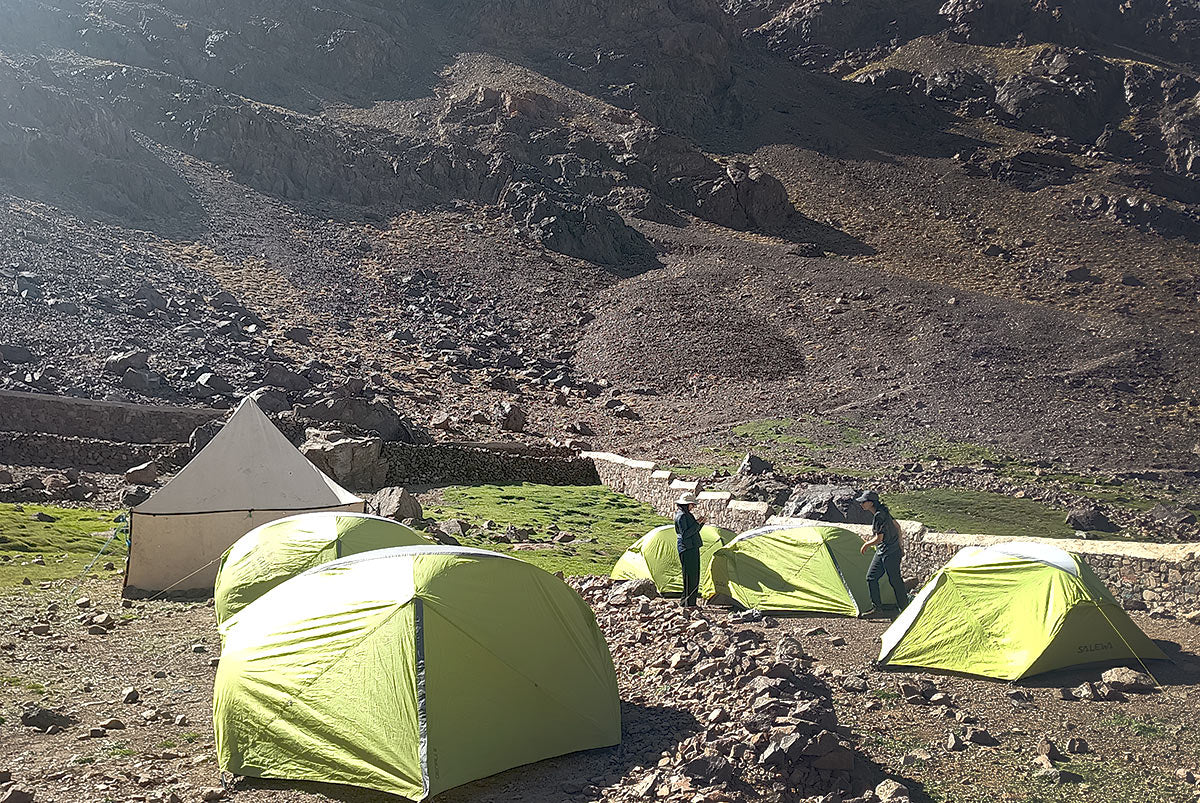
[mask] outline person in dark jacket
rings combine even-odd
[[[866,491],[855,500],[868,512],[873,514],[872,535],[864,540],[863,552],[869,546],[876,546],[876,552],[869,566],[866,578],[873,608],[862,615],[871,615],[883,609],[879,581],[886,574],[897,601],[897,607],[902,611],[909,602],[901,571],[902,548],[899,528],[888,508],[874,491]]]
[[[693,494],[685,494],[677,500],[677,510],[674,516],[674,524],[677,535],[677,544],[683,575],[683,588],[682,605],[695,607],[699,591],[700,575],[701,527],[705,517],[692,515],[691,508],[698,500]]]

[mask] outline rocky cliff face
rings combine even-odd
[[[745,419],[829,408],[919,430],[948,375],[965,398],[938,398],[940,417],[1010,434],[1031,397],[1043,422],[1086,421],[1099,404],[1118,428],[1127,419],[1189,456],[1188,422],[1200,420],[1195,372],[1167,359],[1115,380],[1085,367],[1090,396],[1065,398],[1045,364],[1070,358],[1102,366],[1117,342],[1130,353],[1188,354],[1196,327],[1194,262],[1200,237],[1200,111],[1195,4],[1163,0],[1094,3],[709,0],[414,2],[375,6],[339,1],[301,8],[274,0],[104,3],[12,1],[0,30],[0,273],[5,292],[0,344],[29,351],[0,363],[4,386],[87,395],[221,403],[260,386],[280,392],[280,406],[311,405],[369,377],[351,396],[382,396],[416,419],[437,412],[440,433],[494,435],[493,402],[542,392],[546,436],[619,437],[696,418],[695,400],[717,379]],[[959,301],[977,293],[989,319],[1013,321],[992,343]],[[898,370],[858,365],[869,348],[904,363]],[[103,369],[113,355],[149,353],[120,372]],[[1009,395],[1004,372],[1031,385]]]

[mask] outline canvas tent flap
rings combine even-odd
[[[219,433],[169,482],[133,511],[142,515],[168,515],[255,510],[283,510],[292,512],[342,507],[363,501],[324,475],[291,444],[250,398],[241,402]]]

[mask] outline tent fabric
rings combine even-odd
[[[130,549],[125,578],[126,589],[144,592],[171,590],[180,592],[212,589],[217,572],[216,561],[239,537],[262,524],[300,512],[326,510],[363,512],[366,503],[334,482],[308,461],[282,434],[252,400],[247,398],[240,403],[219,433],[173,479],[130,513]]]
[[[421,800],[463,783],[555,755],[618,744],[621,734],[617,681],[607,645],[589,606],[565,583],[528,563],[495,553],[458,547],[423,546],[377,550],[326,563],[287,580],[227,620],[224,645],[214,690],[214,727],[220,768],[241,775],[352,784]]]
[[[634,542],[618,560],[611,573],[612,579],[622,580],[635,579],[651,579],[660,593],[665,596],[680,596],[683,591],[683,578],[674,525],[664,525],[651,530]],[[733,531],[706,524],[701,529],[701,571],[700,592],[705,598],[713,596],[714,589],[709,568],[712,556],[716,549],[737,537]]]
[[[745,532],[713,553],[711,573],[716,593],[727,595],[746,607],[779,612],[809,612],[856,616],[871,607],[865,576],[873,553],[861,554],[862,539],[850,531],[836,527],[776,525]],[[886,604],[895,604],[895,597],[887,582],[881,584],[881,600]]]
[[[251,530],[226,551],[219,565],[214,592],[214,606],[219,626],[235,613],[284,581],[311,568],[339,558],[373,550],[393,547],[425,545],[429,542],[413,529],[390,519],[360,513],[338,512],[313,512],[282,518]]]
[[[971,547],[960,550],[920,591],[909,606],[882,636],[880,664],[906,666],[1014,680],[1070,666],[1125,660],[1165,658],[1161,650],[1134,623],[1080,556],[1048,545],[1014,542],[985,548]]]
[[[254,510],[286,510],[299,511],[340,507],[362,501],[326,476],[301,454],[251,399],[246,397],[237,407],[223,428],[173,479],[133,510],[135,514],[164,515]]]

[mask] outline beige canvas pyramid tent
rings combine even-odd
[[[365,502],[338,485],[320,471],[291,444],[250,398],[242,401],[219,433],[168,483],[130,513],[130,549],[125,582],[127,596],[166,590],[177,592],[212,589],[221,555],[241,536],[264,523],[297,513],[320,510],[364,512]]]

